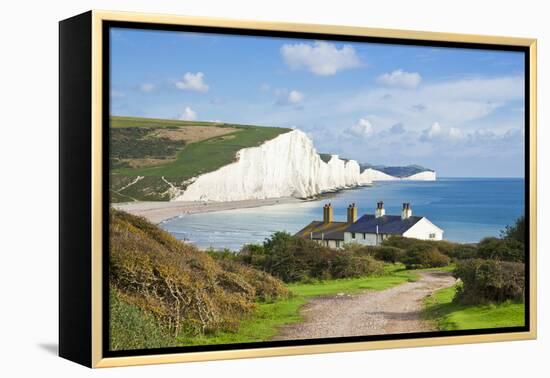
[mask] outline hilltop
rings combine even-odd
[[[159,347],[172,345],[178,335],[182,341],[190,337],[221,331],[231,331],[237,329],[242,321],[252,316],[260,303],[288,297],[289,292],[282,282],[266,273],[235,261],[215,259],[191,245],[182,243],[171,235],[141,218],[122,212],[113,210],[110,214],[110,233],[109,267],[111,335],[110,344],[112,350]]]
[[[370,168],[384,173],[391,176],[398,178],[404,178],[412,176],[419,173],[426,172],[436,172],[433,170],[416,164],[404,166],[396,166],[374,165],[366,163],[360,165],[362,172]]]
[[[139,200],[169,200],[176,191],[186,189],[186,180],[217,169],[235,161],[237,152],[243,148],[259,146],[265,142],[292,130],[283,128],[213,122],[184,121],[129,117],[111,116],[110,137],[111,142],[109,154],[111,169],[111,180],[110,185],[112,202],[125,202]]]

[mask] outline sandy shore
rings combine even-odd
[[[225,202],[194,202],[184,201],[162,202],[137,202],[119,203],[111,204],[116,209],[122,210],[135,215],[142,216],[154,223],[158,223],[185,214],[192,214],[257,207],[301,202],[302,200],[290,197],[279,198],[255,200],[249,200]]]

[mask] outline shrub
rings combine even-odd
[[[253,245],[245,245],[238,254],[239,261],[262,270],[286,282],[304,282],[312,280],[322,280],[334,278],[341,278],[356,277],[374,274],[379,274],[383,272],[383,264],[370,256],[367,248],[363,246],[349,246],[340,250],[333,250],[314,241],[298,237],[282,232],[277,232],[264,242],[263,246]]]
[[[376,259],[391,263],[396,263],[402,261],[406,254],[404,250],[396,247],[386,246],[381,246],[374,249],[374,255]]]
[[[406,266],[407,269],[414,269],[425,268],[440,267],[444,266],[449,265],[450,261],[449,257],[441,253],[438,249],[428,245],[422,245],[420,244],[407,250],[405,256],[402,261]]]
[[[485,259],[497,259],[505,261],[520,262],[524,262],[525,254],[524,244],[514,239],[501,239],[493,237],[487,237],[480,241],[478,245],[478,257]]]
[[[467,244],[463,244],[455,243],[454,247],[449,251],[445,254],[454,259],[461,260],[476,258],[478,251],[476,245]]]
[[[515,221],[514,225],[510,226],[506,226],[506,228],[501,232],[501,236],[505,239],[510,239],[518,241],[525,244],[526,231],[525,224],[525,216],[521,216]]]
[[[523,263],[510,262],[494,260],[474,259],[470,259],[459,262],[453,274],[462,281],[462,285],[457,292],[455,300],[462,303],[475,304],[490,302],[500,303],[509,300],[521,300],[524,298],[525,280],[525,268]]]
[[[109,298],[110,320],[109,324],[110,332],[109,342],[111,350],[122,350],[158,348],[164,347],[177,346],[176,340],[165,328],[160,325],[155,317],[148,312],[141,309],[140,308],[125,301],[123,296],[115,289],[111,289]]]
[[[372,246],[363,245],[355,242],[351,243],[345,243],[342,249],[347,252],[349,252],[355,255],[360,256],[374,256],[376,247]]]
[[[153,316],[160,325],[171,334],[175,336],[181,333],[190,334],[201,334],[223,330],[234,330],[240,322],[255,310],[257,300],[287,297],[289,293],[282,282],[252,268],[241,266],[236,262],[229,259],[216,260],[192,246],[179,241],[166,232],[143,219],[123,212],[112,210],[110,216],[110,227],[109,280],[111,287],[125,303],[136,307],[145,313]],[[129,331],[139,333],[139,329]]]
[[[330,275],[333,278],[347,278],[374,275],[381,275],[384,271],[384,266],[383,262],[379,261],[368,255],[358,256],[345,251],[334,251],[334,255],[331,266]]]

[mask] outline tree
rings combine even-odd
[[[501,239],[493,237],[488,237],[481,240],[478,245],[478,257],[486,259],[493,259],[505,261],[520,262],[524,262],[524,258],[525,254],[524,249],[524,244],[517,240],[513,239]]]
[[[521,216],[516,220],[514,225],[510,226],[510,225],[506,226],[504,230],[501,231],[501,237],[505,239],[509,239],[519,241],[517,242],[525,243],[526,230],[525,225],[525,216]]]

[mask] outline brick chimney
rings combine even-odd
[[[358,210],[355,204],[356,203],[353,203],[349,205],[347,209],[347,222],[348,224],[352,224],[356,222],[357,220]]]
[[[410,204],[411,203],[403,203],[403,206],[401,214],[401,218],[403,219],[407,219],[411,217],[412,215],[412,210]]]
[[[377,205],[375,213],[375,218],[377,218],[381,217],[385,215],[384,203],[383,201],[379,201],[378,203],[377,201]]]
[[[333,222],[334,215],[333,214],[333,208],[330,202],[329,204],[325,204],[323,210],[323,223],[327,224]]]

